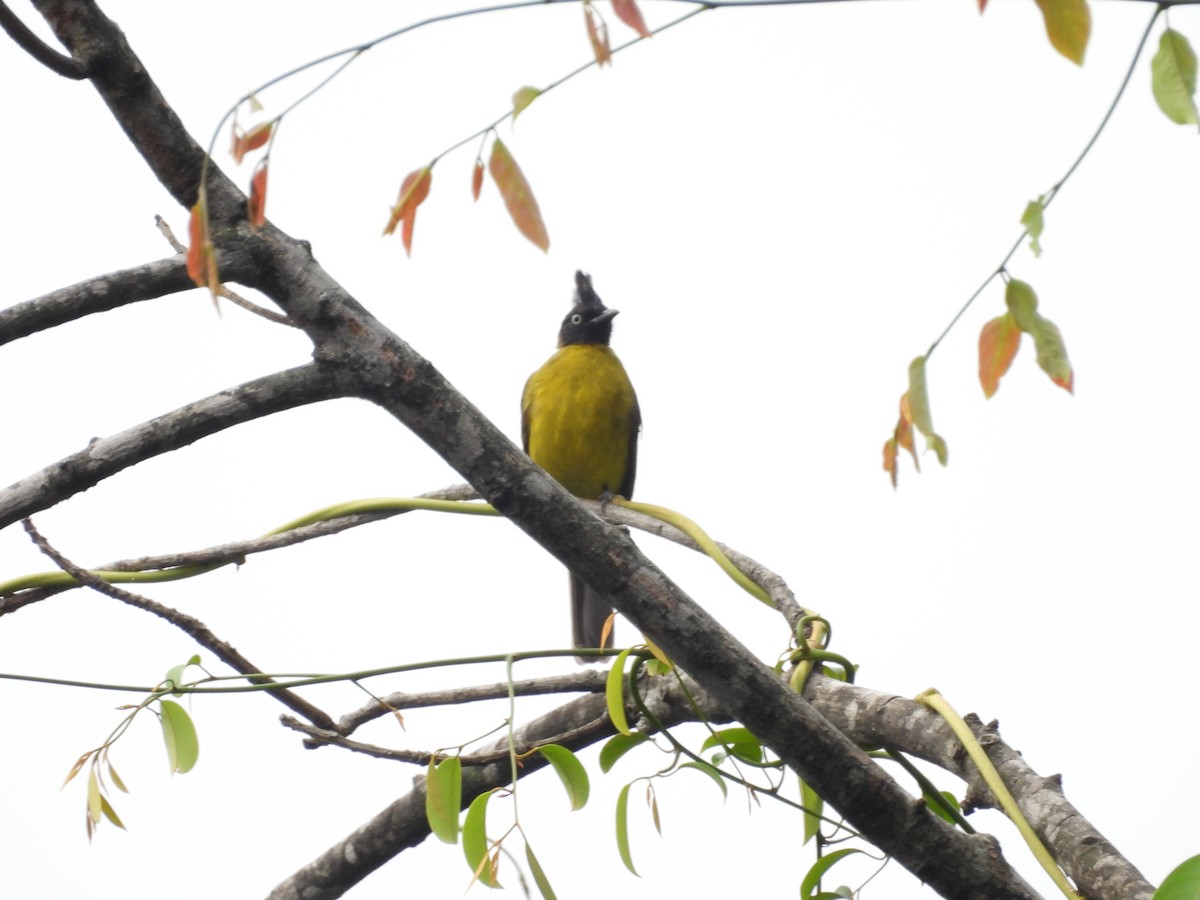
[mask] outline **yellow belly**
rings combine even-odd
[[[527,381],[522,399],[523,428],[527,454],[574,495],[595,500],[608,492],[613,494],[632,493],[632,486],[625,483],[632,467],[640,418],[635,393],[623,366],[609,347],[601,345],[570,345],[560,349]]]

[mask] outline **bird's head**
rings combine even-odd
[[[560,347],[575,344],[609,344],[612,330],[612,320],[619,310],[606,308],[593,288],[590,276],[580,270],[575,274],[576,290],[573,300],[573,306],[564,319],[560,330],[558,343]]]

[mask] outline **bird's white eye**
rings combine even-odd
[[[582,323],[583,319],[581,315],[576,313],[572,315],[570,320],[573,325],[578,325]]]

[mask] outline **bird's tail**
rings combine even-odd
[[[596,592],[572,573],[570,579],[573,643],[576,648],[599,648],[605,623],[613,612],[613,608],[604,596]],[[582,664],[594,662],[596,658],[577,657],[577,661]],[[611,629],[605,643],[606,648],[613,646],[613,635]]]

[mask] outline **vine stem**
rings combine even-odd
[[[1110,120],[1129,83],[1148,40],[1152,29],[1160,14],[1172,4],[1159,1],[1140,38],[1129,66],[1111,103],[1096,129],[1079,155],[1061,178],[1050,188],[1041,204],[1043,210],[1048,208],[1060,190],[1076,171],[1093,147]],[[1028,231],[1024,230],[996,267],[956,313],[938,337],[930,345],[925,355],[927,359],[991,282],[1005,271],[1008,264],[1028,235]]]

